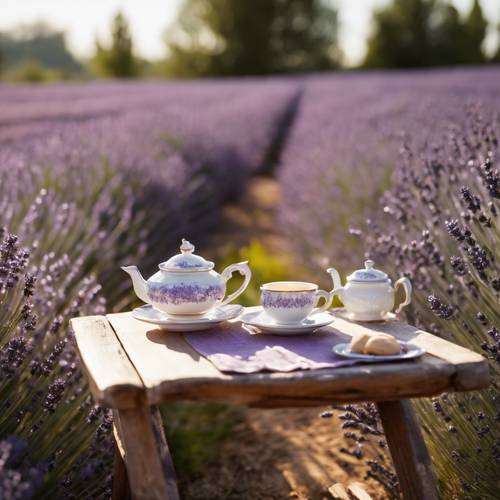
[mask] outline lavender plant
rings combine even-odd
[[[179,237],[189,232],[198,240],[208,233],[224,200],[237,194],[249,173],[261,166],[296,88],[280,82],[231,84],[211,82],[205,85],[100,85],[82,87],[50,86],[39,92],[20,88],[0,88],[0,94],[9,96],[9,104],[1,109],[0,158],[0,226],[9,227],[29,250],[20,247],[17,238],[2,229],[0,258],[0,492],[7,498],[97,498],[109,496],[111,436],[111,417],[105,410],[93,406],[80,371],[67,321],[78,314],[98,314],[130,305],[132,297],[117,271],[119,265],[134,260],[151,267],[171,252]]]
[[[430,401],[418,401],[417,407],[435,463],[444,497],[493,499],[498,497],[498,473],[500,462],[500,401],[498,397],[500,378],[500,346],[498,305],[500,293],[499,243],[500,237],[498,218],[500,192],[498,131],[500,122],[497,114],[489,112],[484,114],[476,107],[470,109],[466,118],[451,127],[446,140],[428,144],[425,151],[416,153],[409,143],[405,144],[402,163],[397,170],[394,188],[384,197],[385,219],[372,227],[374,236],[371,253],[379,260],[396,267],[413,281],[415,293],[409,317],[415,324],[486,356],[489,362],[492,382],[488,389],[472,393],[443,395]]]
[[[64,489],[83,472],[71,470],[77,456],[85,452],[87,469],[99,471],[103,460],[108,460],[110,446],[96,447],[94,454],[89,452],[98,436],[95,425],[88,425],[96,412],[98,425],[105,425],[106,416],[95,410],[86,390],[75,357],[71,336],[61,334],[67,327],[67,319],[78,313],[103,313],[103,304],[99,287],[91,277],[80,283],[74,281],[74,276],[79,272],[78,265],[67,257],[58,258],[53,254],[46,255],[39,266],[32,265],[28,249],[20,247],[16,236],[1,229],[0,260],[0,397],[0,485],[3,498],[19,498],[64,496]],[[107,485],[94,483],[90,484],[90,493],[95,496],[105,492]],[[73,493],[84,493],[76,488]]]
[[[459,119],[465,102],[477,99],[488,99],[491,106],[499,106],[500,92],[497,84],[498,68],[485,70],[468,70],[384,73],[380,72],[308,77],[304,82],[304,90],[297,117],[284,151],[278,175],[283,191],[283,199],[279,211],[279,219],[296,251],[311,268],[320,275],[331,265],[347,272],[361,265],[360,253],[351,251],[363,245],[358,231],[364,220],[377,210],[379,197],[389,188],[400,145],[406,131],[411,133],[415,143],[421,146],[432,136],[439,133],[442,122]]]
[[[499,109],[500,90],[495,79],[499,69],[491,68],[480,79],[475,71],[381,74],[316,77],[307,82],[297,122],[288,141],[279,175],[285,193],[279,217],[305,263],[314,270],[323,270],[331,264],[344,269],[359,266],[363,249],[383,267],[411,277],[415,288],[414,306],[408,313],[408,321],[489,356],[494,381],[490,389],[479,393],[444,397],[417,404],[445,498],[495,498],[499,489],[495,478],[498,468],[498,292],[498,204],[497,118],[465,117],[463,110],[466,102],[481,100],[494,112]],[[370,406],[350,406],[340,410],[348,446],[341,451],[357,457],[367,465],[367,476],[380,481],[390,496],[399,496],[399,490],[374,408]],[[392,184],[379,215],[378,194]],[[454,129],[446,143],[440,140],[448,123],[454,123]],[[398,150],[402,141],[406,165],[398,165]],[[366,231],[359,230],[367,216],[370,220]]]

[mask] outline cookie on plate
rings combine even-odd
[[[364,353],[371,355],[393,355],[401,353],[401,347],[397,340],[393,337],[388,335],[375,335],[368,339],[364,346]]]

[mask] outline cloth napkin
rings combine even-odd
[[[321,329],[311,334],[287,337],[258,333],[253,329],[244,327],[239,321],[219,326],[211,330],[184,335],[189,344],[199,353],[210,360],[220,371],[238,373],[252,373],[266,370],[271,371],[288,372],[296,370],[309,370],[354,365],[356,361],[343,358],[332,352],[332,347],[336,344],[346,342],[350,340],[330,326]]]

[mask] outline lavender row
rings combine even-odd
[[[314,78],[306,85],[299,118],[287,147],[280,172],[285,195],[279,215],[305,261],[316,269],[325,269],[330,263],[348,270],[358,266],[365,252],[394,276],[404,274],[414,283],[414,301],[407,318],[410,322],[485,355],[489,361],[493,380],[490,389],[473,394],[447,395],[417,404],[444,497],[493,498],[497,495],[497,474],[500,452],[498,385],[500,381],[498,303],[500,298],[499,237],[498,215],[500,194],[499,159],[500,70],[492,68],[487,70],[466,70]],[[393,497],[399,494],[397,479],[392,469],[375,407],[350,405],[340,415],[349,447],[340,450],[366,463],[368,478],[377,479]]]
[[[359,237],[359,228],[377,205],[379,197],[390,185],[401,145],[406,135],[411,134],[413,143],[431,148],[435,136],[445,124],[462,116],[467,103],[487,100],[488,106],[499,106],[500,100],[499,69],[492,69],[352,74],[310,77],[305,83],[299,112],[282,158],[279,176],[283,191],[283,200],[280,210],[280,220],[299,254],[318,271],[332,265],[347,270],[362,263],[363,239]],[[352,248],[359,248],[359,252],[352,252]]]
[[[47,497],[109,497],[111,418],[104,410],[93,407],[78,364],[67,320],[79,314],[98,314],[129,305],[129,289],[118,270],[120,265],[138,261],[152,269],[188,231],[198,239],[211,232],[221,204],[230,196],[235,196],[250,173],[261,167],[296,89],[279,81],[252,85],[220,84],[219,100],[197,100],[196,93],[205,93],[204,85],[194,86],[192,105],[176,101],[175,96],[150,106],[127,105],[127,96],[119,113],[85,119],[51,120],[34,134],[28,123],[14,141],[11,134],[4,136],[0,156],[0,226],[9,230],[2,230],[0,254],[0,429],[0,487],[12,498]],[[37,109],[35,121],[44,119]]]

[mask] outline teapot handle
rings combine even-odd
[[[316,292],[315,303],[315,309],[313,309],[312,314],[314,314],[325,311],[330,307],[333,299],[333,294],[330,293],[320,289]],[[319,302],[322,298],[324,299],[324,303],[323,305],[319,307],[317,306]]]
[[[220,305],[225,305],[231,302],[244,292],[248,285],[250,281],[252,273],[248,265],[248,261],[244,261],[236,264],[233,264],[227,267],[222,271],[221,275],[226,282],[231,278],[233,273],[237,271],[245,277],[244,281],[238,290],[233,293],[229,295],[222,301]]]
[[[394,287],[396,292],[400,285],[404,287],[405,293],[405,301],[400,304],[395,312],[396,314],[400,313],[403,308],[411,303],[412,293],[412,286],[410,281],[407,277],[402,277],[396,281]]]

